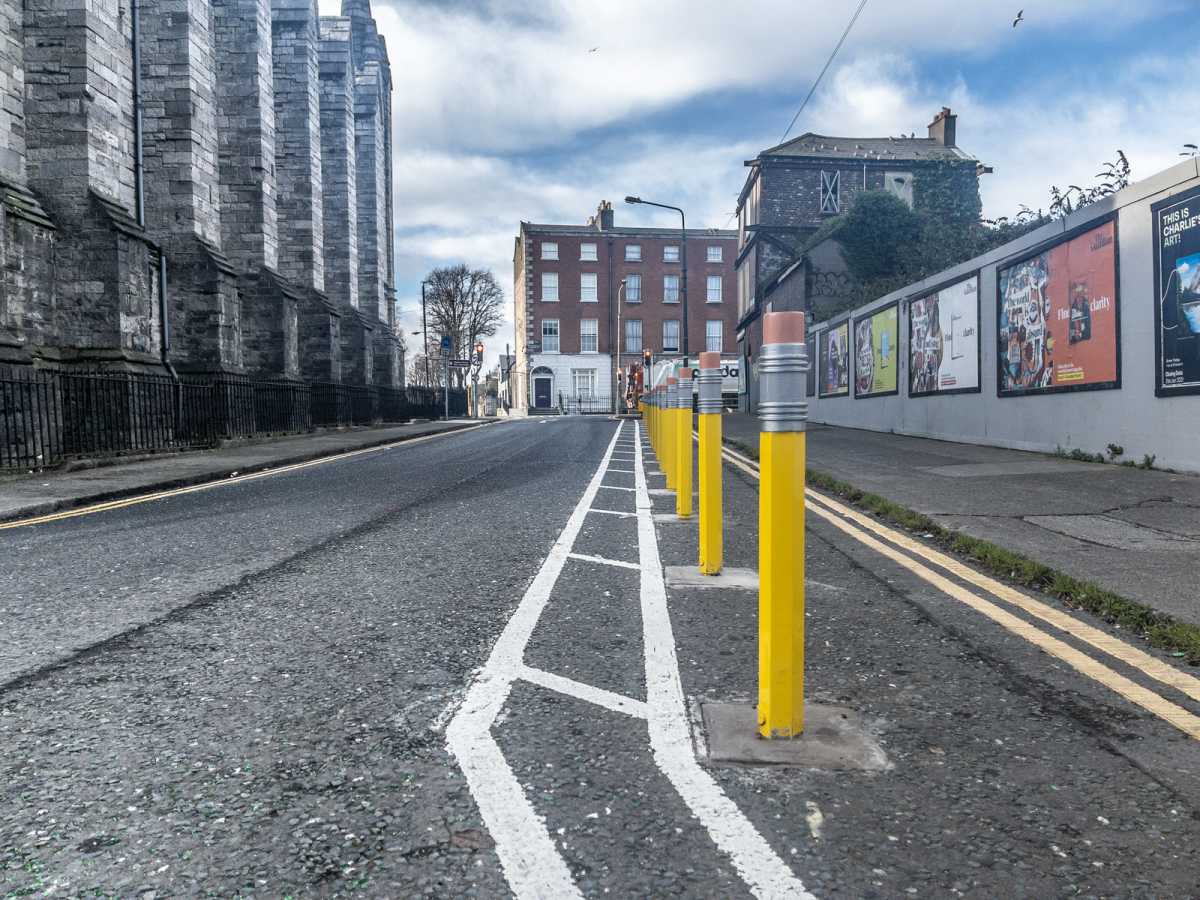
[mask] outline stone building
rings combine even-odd
[[[604,201],[586,225],[562,225],[521,222],[514,246],[514,293],[516,332],[516,361],[511,387],[514,409],[543,410],[580,400],[602,409],[611,405],[617,369],[641,362],[643,350],[650,350],[655,360],[682,357],[685,346],[691,358],[707,348],[733,357],[735,316],[734,287],[735,231],[689,227],[686,238],[687,285],[682,284],[684,256],[679,228],[616,226],[612,205]],[[686,346],[682,330],[682,296],[687,295],[688,331]]]
[[[906,136],[878,138],[836,137],[807,133],[764,151],[745,163],[749,170],[738,201],[737,298],[737,336],[740,371],[745,372],[743,406],[754,407],[758,397],[753,365],[755,349],[761,345],[761,314],[768,309],[811,309],[814,298],[833,301],[854,288],[836,241],[822,239],[824,225],[850,208],[856,195],[867,190],[892,192],[915,210],[925,211],[945,222],[977,223],[980,215],[979,176],[991,170],[956,145],[956,115],[944,107],[927,127],[927,137]]]
[[[400,386],[404,369],[395,327],[391,176],[391,76],[387,52],[366,0],[343,0],[340,17],[319,17],[316,0],[0,0],[0,364],[41,368],[51,366],[388,386]]]

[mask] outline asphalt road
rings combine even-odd
[[[5,814],[0,821],[0,894],[79,896],[506,896],[539,885],[588,896],[747,896],[755,884],[823,897],[994,896],[1194,897],[1200,880],[1200,742],[1060,663],[813,516],[809,526],[809,694],[847,705],[865,714],[891,765],[884,773],[710,767],[696,761],[687,727],[703,702],[754,696],[755,594],[655,588],[658,566],[692,562],[693,525],[649,525],[649,512],[669,509],[635,426],[596,418],[505,423],[291,473],[0,534],[0,766]],[[754,566],[755,483],[726,470],[727,562]],[[1127,672],[1197,714],[1197,703]]]

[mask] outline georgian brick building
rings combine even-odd
[[[514,251],[514,292],[517,360],[513,375],[513,403],[517,409],[544,409],[557,406],[559,400],[591,399],[598,408],[611,401],[617,367],[640,361],[645,348],[657,359],[682,356],[682,247],[680,229],[615,226],[613,206],[605,201],[585,225],[520,224]],[[713,229],[687,229],[688,352],[691,357],[707,349],[733,355],[736,306],[734,268],[736,231]]]

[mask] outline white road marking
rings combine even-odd
[[[572,559],[626,568],[636,570],[640,570],[640,565],[636,563],[619,560],[594,555],[571,552],[568,556]]]
[[[699,766],[693,751],[666,596],[662,567],[651,512],[653,508],[642,467],[642,451],[639,443],[636,467],[639,558],[642,569],[641,592],[646,669],[648,721],[654,760],[720,849],[728,855],[743,881],[758,898],[794,897],[813,898],[803,885],[708,773]],[[640,434],[640,427],[635,422],[635,434]]]
[[[551,690],[618,712],[645,719],[649,713],[644,702],[567,678],[544,670],[523,666],[519,674],[523,679]]]
[[[627,512],[593,507],[587,511],[593,513],[597,513],[629,518],[636,517],[636,513]]]
[[[600,488],[604,489],[624,491],[633,492],[634,488],[618,486],[608,485],[601,484]]]
[[[618,425],[602,460],[566,524],[494,646],[487,661],[446,730],[447,746],[461,767],[484,822],[496,844],[496,851],[509,886],[519,898],[582,897],[542,818],[537,815],[500,750],[490,729],[510,693],[512,682],[522,675],[522,655],[594,500],[624,424]]]
[[[634,470],[630,469],[623,469],[609,467],[608,471],[612,473],[634,474]]]

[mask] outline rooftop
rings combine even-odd
[[[522,231],[530,233],[544,233],[592,235],[641,236],[660,236],[669,237],[678,236],[680,229],[669,227],[638,227],[618,226],[602,229],[596,225],[579,225],[532,223],[522,221],[521,226]],[[735,239],[738,231],[713,228],[689,228],[685,231],[689,237],[701,238],[705,237]]]

